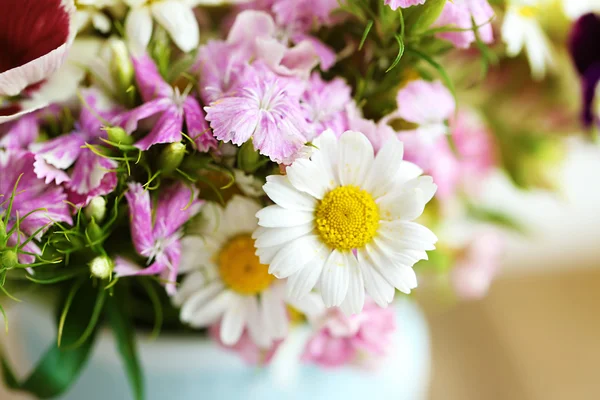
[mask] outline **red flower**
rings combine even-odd
[[[0,97],[9,97],[20,96],[16,101],[3,104],[0,100],[0,123],[25,113],[46,105],[23,101],[42,86],[44,81],[54,73],[61,66],[76,33],[72,23],[75,8],[73,0],[0,0],[0,40]]]

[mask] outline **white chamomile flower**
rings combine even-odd
[[[507,47],[507,55],[514,58],[524,50],[527,55],[534,79],[543,79],[548,69],[553,67],[554,61],[550,42],[543,30],[537,18],[548,0],[511,0],[508,5],[502,28],[502,37]]]
[[[375,158],[372,145],[361,132],[346,131],[338,140],[329,129],[314,141],[316,149],[310,159],[299,159],[287,168],[287,176],[268,176],[264,191],[276,204],[262,209],[257,215],[260,227],[255,233],[257,252],[263,264],[269,264],[269,272],[280,278],[287,278],[288,293],[291,298],[301,299],[317,285],[326,307],[339,306],[347,313],[358,313],[363,309],[365,291],[383,308],[392,301],[396,288],[407,293],[418,284],[412,267],[417,261],[428,258],[425,250],[433,250],[437,238],[430,230],[412,221],[420,216],[437,189],[430,176],[420,176],[422,172],[415,164],[403,161],[403,144],[395,138],[386,142]]]
[[[270,346],[273,340],[282,339],[287,335],[289,323],[287,304],[308,316],[320,314],[324,308],[319,296],[308,296],[300,301],[288,301],[285,294],[285,286],[272,275],[268,274],[268,266],[261,264],[255,253],[254,241],[250,235],[257,227],[257,219],[255,215],[261,208],[259,204],[252,200],[241,196],[234,196],[224,209],[215,203],[208,203],[203,206],[201,225],[194,230],[203,236],[187,236],[182,239],[182,258],[179,272],[189,272],[174,299],[175,303],[181,306],[180,319],[194,327],[205,327],[221,321],[220,336],[223,343],[230,345],[237,343],[245,328],[254,342],[260,347],[266,348]]]

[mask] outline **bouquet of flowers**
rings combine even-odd
[[[112,328],[135,398],[143,398],[143,375],[136,351],[136,329],[179,331],[208,337],[254,364],[267,364],[293,330],[306,325],[310,331],[300,361],[331,367],[373,362],[385,354],[396,325],[389,303],[416,288],[418,280],[439,276],[462,297],[483,296],[497,269],[502,249],[502,230],[519,229],[518,221],[477,203],[485,182],[493,171],[503,170],[520,188],[553,188],[551,172],[562,156],[562,133],[577,129],[577,92],[567,51],[560,51],[572,19],[600,9],[595,1],[495,0],[0,0],[0,288],[7,298],[27,284],[56,299],[57,338],[27,380],[18,380],[5,360],[2,364],[6,385],[47,398],[64,392],[82,370],[102,325]],[[590,127],[599,116],[593,101],[599,74],[598,17],[589,13],[573,30],[569,45],[584,83],[585,121]]]

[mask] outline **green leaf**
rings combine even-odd
[[[56,339],[50,346],[28,378],[21,382],[16,379],[6,359],[2,357],[3,376],[5,384],[12,389],[25,391],[41,399],[56,397],[63,393],[74,383],[91,353],[97,332],[96,326],[80,347],[69,349],[59,348]],[[75,295],[63,329],[63,340],[70,342],[74,342],[83,335],[88,325],[90,315],[96,304],[96,296],[92,294],[98,291],[93,288],[91,281],[87,281]]]
[[[437,20],[445,5],[447,0],[428,0],[424,5],[413,6],[403,10],[403,14],[406,27],[407,36],[408,35],[424,31],[432,25]]]
[[[400,35],[396,35],[395,37],[398,43],[399,48],[397,56],[392,64],[385,72],[387,73],[397,66],[401,59],[404,53],[405,47],[403,39],[404,38]]]
[[[369,20],[365,29],[362,36],[358,49],[361,50],[362,50],[363,47],[368,35],[370,31],[373,26],[374,22],[373,20]]]
[[[114,295],[108,299],[106,308],[107,314],[122,361],[129,380],[135,400],[140,400],[144,399],[144,382],[139,361],[137,356],[137,352],[135,340],[135,331],[130,321],[124,312],[123,305],[125,302],[123,296],[120,291],[116,290]]]

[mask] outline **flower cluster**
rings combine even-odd
[[[0,34],[6,47],[0,65],[0,289],[14,276],[61,288],[65,294],[58,344],[65,329],[70,303],[89,304],[92,321],[77,343],[90,343],[102,313],[118,333],[128,326],[153,324],[146,310],[156,309],[155,328],[187,329],[208,334],[220,345],[238,352],[248,363],[268,363],[287,343],[288,334],[302,325],[311,329],[299,361],[327,366],[374,365],[387,354],[396,328],[393,298],[408,295],[430,271],[445,275],[463,298],[483,296],[501,260],[502,232],[509,218],[476,205],[485,183],[495,170],[505,168],[518,184],[539,177],[543,156],[524,152],[539,142],[507,140],[485,102],[474,99],[456,62],[496,59],[500,64],[480,86],[495,91],[512,72],[502,62],[526,49],[534,79],[542,79],[555,63],[550,41],[537,19],[542,2],[512,0],[493,8],[487,0],[319,0],[253,0],[249,1],[181,0],[0,0],[0,6],[15,10],[0,16]],[[598,15],[588,14],[575,27],[569,43],[585,87],[585,119],[588,124],[599,118],[593,107],[600,61],[585,47],[598,30]],[[444,226],[457,219],[473,228],[459,242]],[[129,335],[116,335],[125,354],[136,356]],[[564,2],[570,18],[584,12]],[[507,43],[498,51],[498,39]]]

